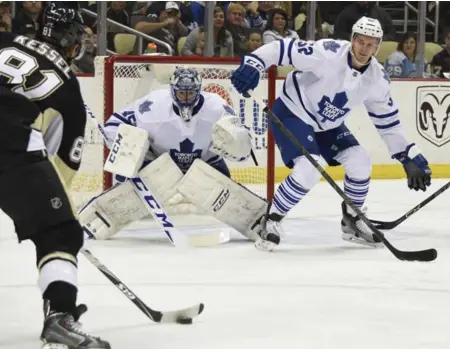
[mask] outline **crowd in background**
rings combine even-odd
[[[283,38],[295,38],[306,39],[306,29],[307,7],[306,2],[294,1],[272,1],[234,2],[216,2],[213,15],[214,57],[240,57],[256,49],[262,45]],[[107,18],[167,43],[178,56],[204,55],[205,43],[204,20],[205,16],[205,2],[195,1],[190,2],[156,1],[145,2],[135,1],[112,1],[108,3]],[[328,38],[349,40],[352,26],[363,15],[379,19],[384,31],[384,41],[397,42],[396,47],[383,63],[391,77],[415,77],[415,63],[417,59],[417,35],[413,32],[402,33],[395,29],[391,15],[383,8],[384,2],[351,2],[323,1],[317,2],[315,39]],[[37,29],[37,18],[44,2],[35,1],[16,2],[16,13],[13,19],[11,12],[11,2],[0,1],[0,30],[12,32],[33,37]],[[426,63],[426,76],[443,77],[443,73],[450,72],[450,5],[440,1],[439,36],[437,44],[442,46],[430,61]],[[78,72],[93,73],[93,62],[96,52],[96,19],[88,16],[84,16],[85,24],[84,55],[74,63],[74,69]],[[107,46],[109,50],[117,52],[117,34],[124,33],[123,29],[113,25],[108,25]],[[79,2],[80,7],[96,12],[97,6],[95,2]],[[144,41],[142,52],[137,52],[136,44],[128,54],[144,54],[150,41]],[[427,15],[432,17],[435,10],[434,1],[429,1],[427,5]],[[162,53],[169,53],[166,47],[156,43],[155,51]],[[409,2],[417,6],[418,2]],[[433,40],[427,36],[427,41]]]

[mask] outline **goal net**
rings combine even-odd
[[[231,74],[238,65],[238,59],[177,57],[165,56],[113,56],[109,57],[97,57],[95,63],[95,76],[90,83],[89,92],[82,91],[86,103],[94,114],[98,122],[102,124],[109,118],[112,113],[120,110],[128,104],[156,89],[169,89],[168,80],[176,67],[187,67],[196,69],[202,78],[202,90],[218,94],[231,106],[242,121],[251,131],[254,152],[258,163],[257,167],[252,158],[240,163],[227,161],[233,180],[245,186],[264,198],[271,197],[274,184],[273,165],[273,141],[269,139],[267,118],[260,105],[252,98],[247,99],[241,96],[233,87],[230,81]],[[85,135],[86,142],[81,167],[72,185],[72,193],[77,206],[82,205],[94,195],[111,186],[112,180],[110,174],[103,172],[104,159],[107,153],[101,136],[93,123],[89,119]],[[266,74],[253,94],[268,103],[270,93],[274,94],[270,87],[270,80]]]

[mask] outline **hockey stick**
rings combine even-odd
[[[311,155],[298,140],[270,109],[268,108],[266,104],[261,101],[257,100],[260,105],[264,107],[264,111],[268,116],[308,160],[321,174],[330,185],[344,201],[347,205],[351,207],[360,219],[368,226],[378,239],[380,239],[384,244],[399,260],[414,261],[424,261],[422,262],[433,261],[437,256],[437,251],[434,249],[430,249],[418,251],[402,251],[395,248],[385,237],[381,232],[374,227],[370,221],[352,201],[335,182],[326,171]],[[245,98],[251,97],[247,92],[244,96]]]
[[[82,247],[81,253],[108,279],[132,302],[149,318],[153,321],[159,323],[169,323],[190,324],[195,317],[201,314],[204,309],[204,304],[202,303],[183,309],[172,311],[160,311],[152,309],[149,307],[139,298],[116,276],[88,250]]]
[[[221,232],[197,236],[199,235],[190,235],[182,234],[174,225],[158,201],[140,178],[140,177],[131,178],[131,181],[137,194],[148,209],[153,218],[158,224],[161,229],[167,236],[171,243],[176,246],[186,247],[191,246],[212,246],[228,242],[231,239],[229,233],[225,232]],[[109,141],[103,128],[97,121],[96,117],[85,103],[85,109],[93,123],[94,122],[107,145]]]
[[[408,218],[425,206],[441,194],[447,190],[450,186],[450,181],[426,199],[421,202],[409,211],[397,219],[393,221],[381,221],[370,219],[370,221],[377,229],[388,230],[392,229],[399,225]]]

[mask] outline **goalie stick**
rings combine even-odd
[[[399,225],[408,218],[425,206],[441,194],[447,190],[450,186],[450,182],[447,183],[426,199],[421,202],[413,208],[403,215],[397,219],[393,221],[381,221],[370,219],[371,222],[377,229],[388,230],[392,229]]]
[[[228,230],[220,232],[201,235],[190,235],[182,234],[174,225],[171,220],[165,212],[162,205],[160,205],[158,201],[140,178],[141,177],[134,177],[131,181],[135,189],[135,191],[149,211],[153,218],[158,224],[161,229],[167,236],[171,243],[176,246],[185,247],[201,247],[212,246],[228,242],[230,239],[230,234]],[[87,105],[85,103],[85,109],[93,123],[94,122],[107,145],[109,141],[103,128],[98,122],[95,116]]]
[[[426,262],[435,260],[437,257],[437,252],[435,249],[431,249],[416,251],[405,251],[399,250],[392,245],[381,232],[374,227],[370,221],[343,191],[336,183],[326,171],[311,155],[298,140],[270,109],[268,108],[266,104],[256,98],[256,100],[259,104],[264,107],[264,111],[267,115],[298,149],[319,172],[344,201],[347,205],[351,207],[357,215],[383,243],[391,252],[394,256],[400,260],[413,261],[419,261]],[[251,94],[247,93],[244,93],[244,97],[249,98]]]
[[[194,318],[202,313],[204,309],[204,304],[202,303],[183,309],[172,311],[161,311],[155,310],[149,307],[139,298],[116,276],[88,250],[82,247],[81,253],[108,279],[132,302],[149,318],[153,321],[159,323],[174,323],[187,324],[192,323],[193,318]]]

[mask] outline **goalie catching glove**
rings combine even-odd
[[[251,136],[249,130],[241,122],[238,116],[226,113],[214,124],[212,131],[212,142],[209,150],[231,161],[246,161],[250,155],[251,149]]]

